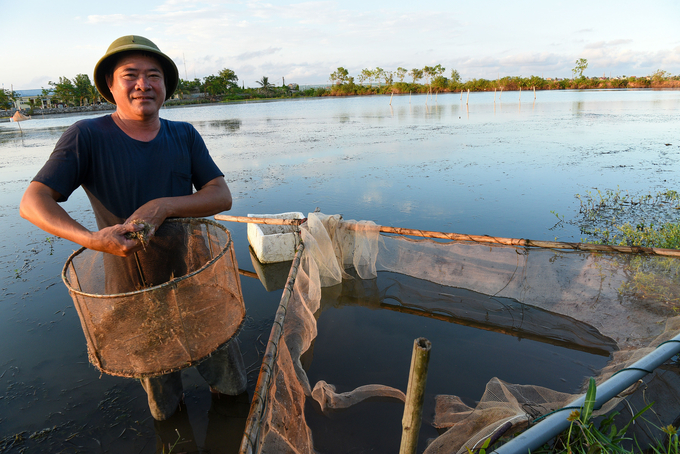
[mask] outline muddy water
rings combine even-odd
[[[460,95],[412,96],[386,97],[302,100],[162,110],[164,118],[189,121],[200,131],[233,190],[235,215],[290,211],[339,213],[348,219],[369,219],[383,225],[499,236],[568,241],[580,239],[575,227],[558,223],[554,213],[571,217],[579,207],[574,195],[598,188],[649,192],[678,186],[680,142],[677,123],[680,91],[625,91],[574,91],[531,94],[512,92],[471,94],[468,106]],[[88,363],[84,339],[74,307],[59,276],[64,262],[77,245],[45,234],[17,216],[22,191],[46,159],[63,130],[82,116],[28,120],[24,123],[0,123],[0,222],[5,239],[0,245],[0,451],[19,452],[156,452],[160,439],[171,444],[178,439],[172,431],[150,419],[142,388],[132,380],[101,375]],[[309,371],[312,381],[322,378],[348,388],[376,381],[404,388],[413,338],[428,335],[438,355],[429,393],[450,392],[473,402],[493,375],[513,382],[541,384],[563,391],[576,390],[584,376],[607,361],[602,355],[395,312],[377,311],[358,303],[328,307],[319,318],[320,332]],[[238,435],[220,435],[243,418],[243,404],[212,401],[202,379],[191,369],[184,374],[188,418],[176,422],[198,448],[221,450]],[[241,338],[252,391],[280,291],[266,288],[256,279],[241,278],[249,316]],[[398,408],[358,406],[353,412],[331,418],[308,411],[322,453],[338,445],[331,434],[360,421],[356,446],[370,446],[377,431],[398,432]],[[79,189],[63,207],[86,226],[95,227],[85,194]],[[254,270],[243,225],[231,225],[241,269]],[[421,440],[437,435],[425,422]],[[373,346],[358,358],[355,352],[364,345]],[[176,445],[190,451],[194,444]],[[363,423],[381,420],[377,427]]]

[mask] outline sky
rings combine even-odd
[[[508,76],[570,78],[577,59],[587,58],[586,76],[647,76],[660,69],[680,75],[680,2],[674,0],[605,2],[600,0],[543,1],[507,0],[466,1],[440,0],[413,1],[355,0],[330,1],[188,0],[119,0],[104,2],[65,0],[35,0],[29,1],[0,0],[3,45],[0,49],[0,83],[2,88],[15,90],[49,88],[48,82],[85,73],[92,79],[93,67],[112,42],[120,36],[134,34],[149,38],[177,63],[181,79],[202,79],[225,68],[233,70],[245,87],[255,87],[264,75],[273,83],[324,84],[338,67],[344,67],[355,77],[362,69],[380,67],[389,72],[401,67],[409,69],[442,64],[447,78],[455,68],[464,81],[476,78],[492,79]]]

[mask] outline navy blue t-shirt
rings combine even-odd
[[[190,195],[194,188],[199,189],[213,179],[223,175],[210,156],[203,140],[194,127],[187,123],[161,119],[161,130],[151,142],[143,142],[131,138],[116,125],[111,116],[106,116],[80,121],[71,126],[58,141],[52,155],[33,180],[42,183],[61,194],[60,202],[65,201],[77,187],[83,186],[92,204],[99,228],[123,222],[138,208],[148,201],[162,197]]]

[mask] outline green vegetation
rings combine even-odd
[[[587,59],[576,60],[572,79],[546,79],[536,76],[525,77],[517,76],[507,76],[493,80],[481,79],[470,79],[464,82],[459,70],[451,69],[449,78],[445,76],[446,69],[441,64],[409,69],[399,67],[393,71],[377,67],[373,69],[364,68],[355,77],[344,67],[338,67],[329,77],[330,84],[326,87],[310,88],[302,90],[295,84],[275,86],[266,75],[256,82],[260,85],[257,89],[238,85],[239,78],[233,70],[224,67],[217,75],[210,75],[200,79],[188,80],[180,79],[174,97],[167,104],[193,104],[268,98],[335,96],[419,93],[430,93],[470,91],[511,91],[523,89],[550,90],[602,88],[680,88],[680,75],[674,76],[661,69],[646,77],[619,77],[615,78],[597,77],[588,78],[582,74],[588,67]],[[52,89],[44,89],[41,96],[30,100],[32,108],[41,106],[50,94],[52,104],[61,103],[67,106],[80,106],[99,102],[102,98],[86,74],[79,74],[74,78],[60,77],[58,82],[48,82]],[[7,90],[0,90],[0,108],[9,109],[18,95]]]
[[[570,422],[569,428],[560,434],[548,444],[532,452],[532,454],[602,454],[607,453],[630,454],[680,454],[680,444],[678,440],[677,429],[671,425],[661,428],[657,428],[659,437],[663,439],[655,445],[644,449],[633,439],[626,435],[628,429],[640,419],[645,419],[643,415],[653,407],[652,402],[636,413],[622,428],[617,428],[614,420],[618,413],[612,412],[601,418],[595,418],[593,414],[597,390],[595,380],[590,378],[583,405],[578,409],[573,409],[566,419]],[[473,451],[466,447],[468,453],[486,454],[491,452],[490,446],[497,441],[491,437],[486,439],[480,448]],[[508,437],[501,437],[500,442],[509,441]]]
[[[614,190],[597,190],[575,195],[581,204],[576,220],[565,221],[564,216],[552,212],[560,221],[578,226],[583,236],[581,242],[613,245],[680,249],[680,194],[674,190],[665,190],[654,193],[631,194],[618,188]],[[588,393],[595,397],[594,380],[591,379],[584,407],[579,411],[573,411],[569,418],[571,422],[569,429],[558,436],[550,445],[537,450],[533,454],[573,453],[680,454],[680,443],[678,439],[677,428],[672,425],[658,428],[658,441],[655,446],[642,448],[625,434],[631,424],[654,406],[652,402],[639,412],[621,429],[617,429],[614,424],[615,413],[611,413],[602,418],[597,428],[592,418],[592,406],[588,405]],[[647,260],[639,256],[620,257],[625,263],[629,278],[618,291],[623,295],[633,296],[639,301],[662,301],[669,316],[680,312],[680,301],[677,297],[677,284],[680,280],[680,261],[673,257],[659,257],[654,260]]]
[[[588,191],[585,195],[576,195],[580,202],[579,216],[577,220],[568,222],[579,227],[581,234],[586,236],[580,241],[590,243],[649,248],[680,249],[680,194],[674,190],[665,190],[652,194],[632,195],[618,189],[593,192]],[[667,311],[669,315],[680,312],[680,298],[677,298],[677,286],[680,282],[680,261],[673,257],[662,257],[650,262],[634,255],[627,264],[630,278],[619,289],[620,293],[640,300],[659,301],[665,302],[665,307],[657,309]]]
[[[322,94],[335,96],[404,93],[415,93],[505,90],[510,91],[525,89],[547,90],[609,88],[663,88],[680,87],[680,76],[671,76],[668,72],[660,70],[647,77],[620,77],[616,78],[598,77],[589,78],[583,75],[588,66],[588,59],[581,58],[576,61],[572,79],[546,79],[537,76],[523,77],[508,76],[494,80],[480,79],[473,79],[463,82],[461,75],[457,69],[451,70],[450,78],[444,77],[445,69],[439,64],[422,68],[414,68],[410,70],[400,67],[393,71],[387,71],[378,67],[374,69],[366,68],[362,69],[355,79],[343,66],[330,75],[331,88]],[[404,78],[408,75],[412,78],[412,83],[405,83]],[[423,79],[425,84],[418,84]]]
[[[637,445],[636,441],[626,436],[629,427],[654,405],[651,403],[638,412],[620,429],[615,426],[614,419],[619,413],[612,412],[600,420],[599,424],[596,426],[593,416],[594,405],[596,401],[596,386],[594,378],[590,378],[588,389],[586,393],[583,406],[577,410],[573,410],[567,419],[570,423],[569,429],[559,435],[551,444],[533,452],[533,454],[594,453],[618,453],[623,454],[646,453],[678,453],[678,441],[675,428],[671,426],[659,428],[659,436],[667,436],[668,440],[650,448],[644,449]]]
[[[16,92],[12,92],[8,90],[0,90],[0,108],[4,109],[8,109],[12,107],[13,103],[17,98],[18,96]]]
[[[572,72],[574,76],[574,78],[576,78],[580,79],[584,77],[583,72],[587,69],[588,65],[587,59],[581,58],[577,60],[576,59],[575,65],[576,65]]]
[[[674,190],[660,191],[654,194],[633,195],[618,189],[592,192],[588,191],[583,195],[577,194],[576,198],[580,200],[579,219],[571,222],[579,226],[581,234],[585,236],[583,242],[628,246],[653,247],[680,249],[680,194]]]

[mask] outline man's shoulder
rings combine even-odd
[[[113,121],[111,118],[111,114],[99,117],[83,119],[78,121],[71,125],[69,129],[78,131],[83,132],[100,132],[105,131],[111,128]]]
[[[193,125],[187,122],[183,121],[169,120],[161,118],[161,122],[170,130],[185,131],[190,131],[192,132],[196,130]]]

